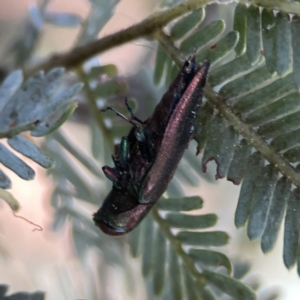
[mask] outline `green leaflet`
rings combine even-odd
[[[168,213],[166,217],[167,222],[173,227],[176,228],[196,229],[207,228],[213,226],[217,223],[217,216],[214,214],[209,214],[200,216],[194,215],[190,215],[182,213]]]
[[[252,205],[255,188],[255,184],[259,173],[263,166],[263,160],[257,152],[249,156],[247,168],[247,172],[244,178],[243,185],[242,185],[239,197],[238,204],[235,215],[235,224],[238,228],[245,225],[250,213]]]
[[[272,198],[265,227],[261,242],[261,247],[264,253],[271,251],[275,243],[283,218],[286,207],[287,201],[290,194],[291,187],[291,183],[287,181],[285,177],[282,177],[278,182]]]
[[[292,41],[293,61],[293,66],[294,78],[296,83],[299,88],[300,86],[300,48],[299,50],[300,38],[299,34],[300,26],[300,20],[299,16],[295,15],[294,15],[292,19],[291,25]]]
[[[265,59],[266,61],[266,65],[270,73],[274,73],[276,70],[276,45],[275,41],[276,37],[276,29],[275,18],[274,14],[272,10],[263,9],[261,17],[262,19],[262,25],[261,23],[262,29],[262,39]]]
[[[261,49],[260,42],[260,33],[259,35],[260,27],[260,16],[259,7],[254,5],[252,5],[248,8],[247,13],[247,25],[246,40],[247,56],[252,65],[258,62],[260,54]]]
[[[271,79],[272,77],[268,70],[265,66],[262,67],[257,69],[235,80],[228,83],[224,86],[221,88],[220,93],[225,99],[228,99],[238,97],[243,94],[247,92],[250,92],[257,87],[263,82]]]
[[[184,299],[183,290],[184,284],[182,280],[182,276],[181,272],[182,268],[180,266],[180,262],[178,258],[177,253],[172,249],[170,249],[169,262],[169,273],[174,275],[170,276],[170,281],[172,292],[173,295],[175,300],[179,300]],[[190,282],[190,280],[187,281]]]
[[[46,298],[45,293],[40,291],[28,293],[29,292],[19,292],[11,294],[11,291],[7,296],[9,287],[10,286],[1,284],[0,287],[0,294],[3,299],[8,299],[6,300],[15,299],[21,299],[21,297],[30,299],[41,300],[45,300]]]
[[[170,36],[173,40],[177,40],[181,38],[186,34],[197,26],[199,26],[203,20],[205,16],[205,11],[202,7],[202,9],[197,10],[188,15],[189,16],[184,17],[180,20],[172,27]]]
[[[234,152],[228,172],[227,176],[228,180],[233,182],[235,184],[240,184],[246,172],[247,162],[245,158],[248,157],[251,153],[251,148],[247,143],[245,139],[241,140],[239,144],[235,146]]]
[[[289,20],[289,14],[278,13],[275,18],[276,18],[276,24],[277,28],[276,41],[277,63],[277,67],[276,69],[279,76],[283,76],[287,74],[291,68],[292,64],[292,51],[291,46],[292,39],[291,32],[291,28]]]
[[[235,299],[256,299],[256,296],[250,288],[245,288],[245,286],[238,281],[230,280],[226,276],[205,270],[203,273],[206,278],[214,285],[221,290],[226,292],[227,293]]]
[[[224,21],[220,20],[217,20],[212,22],[208,25],[199,31],[193,34],[182,42],[180,49],[183,53],[187,55],[191,53],[192,53],[194,48],[199,49],[203,47],[213,40],[214,39],[221,35],[221,34],[225,29],[225,25]]]
[[[194,258],[196,262],[205,265],[216,267],[220,266],[224,266],[227,270],[228,275],[230,275],[232,271],[231,263],[230,262],[228,258],[223,254],[222,253],[209,250],[199,249],[194,248],[190,249],[188,253]]]
[[[270,205],[271,200],[272,200],[277,180],[277,173],[272,165],[266,165],[261,171],[257,180],[256,188],[253,200],[252,208],[251,213],[248,224],[248,235],[250,239],[255,239],[261,236],[264,231]]]
[[[64,69],[60,68],[54,68],[46,74],[39,72],[34,75],[21,85],[23,79],[21,71],[15,71],[5,79],[0,88],[0,136],[9,138],[8,143],[12,148],[45,168],[52,168],[54,165],[54,161],[28,140],[18,134],[28,130],[31,130],[31,135],[42,136],[52,131],[61,125],[72,113],[77,106],[72,98],[76,94],[81,90],[82,84],[78,83],[63,91],[57,95],[55,93],[62,81],[64,74]],[[26,180],[32,180],[35,174],[34,170],[16,156],[4,145],[0,144],[1,152],[1,163],[10,169],[14,171],[17,175]],[[10,188],[11,182],[2,170],[1,172],[0,184],[1,188]]]
[[[299,218],[298,218],[300,210],[300,205],[299,190],[295,189],[290,195],[287,203],[287,207],[285,219],[284,234],[284,244],[283,257],[284,263],[287,268],[291,268],[295,264],[297,260],[299,261],[298,256],[299,242],[299,232],[300,228],[299,223]],[[298,267],[299,263],[298,261]],[[299,267],[298,271],[299,273]]]
[[[177,237],[183,243],[188,245],[199,246],[222,246],[228,243],[229,237],[225,232],[216,231],[208,232],[191,232],[183,231],[178,234]]]
[[[36,146],[23,137],[19,135],[7,140],[9,141],[8,142],[11,147],[25,156],[31,159],[40,165],[45,168],[53,168],[55,163],[54,162],[51,158],[46,155]]]
[[[194,209],[199,207],[199,198],[195,197],[193,198],[161,199],[153,209],[152,214],[152,218],[148,215],[140,226],[129,234],[129,240],[131,252],[134,256],[142,255],[142,275],[153,280],[153,294],[162,296],[168,283],[165,279],[169,277],[173,299],[202,299],[205,295],[206,299],[215,299],[214,294],[207,283],[215,284],[215,278],[219,276],[217,272],[211,272],[212,279],[209,278],[207,282],[203,279],[207,279],[205,273],[207,268],[216,268],[222,264],[228,271],[228,276],[231,274],[231,266],[227,257],[223,254],[206,248],[208,246],[221,246],[227,244],[228,240],[228,236],[225,232],[215,231],[204,232],[198,231],[204,228],[208,228],[215,225],[217,219],[216,215],[210,214],[206,215],[192,214],[174,212],[174,208],[179,209],[191,209],[191,207],[185,207],[185,202],[194,202]],[[243,289],[243,284],[235,284],[235,280],[230,277],[226,277],[231,282],[231,286],[228,291],[224,288],[225,293],[232,294],[237,290],[247,295],[251,291],[247,288]],[[196,271],[193,266],[196,262],[204,271]],[[188,253],[181,247],[190,245]],[[180,231],[175,235],[171,229],[175,228]],[[164,212],[164,218],[159,212],[162,207]],[[200,245],[207,249],[200,249],[194,246]],[[175,206],[169,205],[174,202]],[[195,271],[198,275],[195,278]],[[168,204],[160,205],[162,203],[168,203]]]
[[[153,260],[153,290],[155,295],[161,295],[163,291],[165,285],[165,281],[166,275],[165,277],[166,265],[167,247],[165,239],[161,231],[156,231],[155,241],[154,239],[153,243],[155,246],[155,248]]]

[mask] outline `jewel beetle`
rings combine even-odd
[[[115,146],[115,153],[112,157],[114,163],[114,167],[105,166],[102,168],[107,178],[113,182],[112,189],[104,201],[101,208],[93,215],[94,222],[104,233],[115,236],[125,234],[137,226],[164,192],[172,178],[185,150],[193,136],[196,117],[201,106],[205,84],[210,63],[206,61],[198,65],[195,61],[195,55],[191,55],[184,63],[179,73],[156,107],[153,113],[146,121],[142,121],[135,116],[125,99],[126,106],[131,116],[129,120],[109,106],[105,110],[111,110],[133,125],[127,137],[123,137],[120,143]]]

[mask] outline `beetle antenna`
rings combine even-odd
[[[135,127],[139,127],[138,125],[131,120],[130,120],[120,113],[113,108],[111,107],[106,107],[105,109],[101,109],[102,112],[105,112],[109,110],[113,111],[116,115],[123,119],[131,124]]]
[[[142,121],[138,118],[137,118],[133,112],[131,107],[129,106],[127,97],[125,95],[124,99],[125,105],[127,109],[130,114],[132,119],[140,123],[141,124],[145,124],[146,122],[147,121]]]

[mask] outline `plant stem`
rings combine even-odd
[[[84,91],[85,91],[91,112],[99,128],[102,132],[106,141],[111,149],[113,150],[114,148],[113,136],[111,130],[108,129],[105,124],[98,107],[97,106],[96,100],[94,96],[94,94],[90,87],[89,83],[83,70],[82,67],[78,67],[77,70],[77,74],[80,80],[84,83],[85,87]]]
[[[24,77],[26,78],[40,70],[45,70],[46,72],[55,67],[61,66],[68,69],[77,67],[96,55],[115,47],[139,38],[148,36],[152,34],[163,27],[171,21],[188,12],[193,11],[206,5],[218,1],[216,0],[189,0],[163,12],[155,13],[143,21],[128,28],[89,43],[83,46],[77,47],[65,53],[59,54],[55,54],[46,61],[24,70]]]
[[[155,13],[143,21],[126,29],[89,43],[83,46],[77,47],[65,53],[60,54],[56,54],[46,61],[24,70],[24,77],[27,78],[38,71],[43,70],[48,71],[52,68],[60,66],[67,68],[67,69],[74,68],[96,55],[106,51],[112,48],[139,38],[153,34],[155,31],[160,29],[171,21],[184,14],[202,7],[208,4],[211,4],[217,2],[217,0],[189,0],[186,2],[178,5],[163,12]],[[235,0],[235,2],[243,3],[254,4],[271,9],[277,9],[283,12],[300,14],[300,3],[293,3],[281,0]]]
[[[186,266],[186,267],[191,273],[195,278],[201,286],[205,286],[206,282],[206,280],[205,276],[198,272],[198,271],[195,266],[193,258],[188,254],[185,252],[182,246],[182,243],[171,232],[169,223],[166,221],[159,215],[158,210],[156,205],[151,209],[151,214],[153,218],[158,224],[161,231],[166,237],[177,254],[179,255]]]
[[[163,30],[160,30],[156,32],[155,33],[153,36],[161,45],[166,51],[170,56],[180,69],[185,59],[180,51],[174,44],[174,43],[170,37],[165,34]]]

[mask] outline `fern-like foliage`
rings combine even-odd
[[[158,204],[152,211],[152,219],[148,216],[142,224],[130,234],[130,240],[131,252],[133,256],[137,256],[142,255],[142,272],[145,277],[152,277],[154,295],[160,296],[169,283],[165,280],[169,277],[172,291],[172,299],[217,299],[209,285],[211,285],[236,299],[256,299],[255,294],[247,287],[227,275],[231,275],[231,264],[228,258],[224,254],[210,250],[208,247],[212,246],[216,247],[225,245],[228,241],[228,236],[225,232],[217,231],[208,231],[202,232],[198,230],[209,228],[217,223],[217,216],[213,214],[202,215],[188,214],[188,211],[200,209],[202,206],[202,200],[198,197],[192,197],[190,198],[177,198],[161,199]],[[227,269],[226,275],[214,271],[215,267],[223,266]],[[183,250],[188,247],[187,251]]]
[[[39,72],[27,80],[23,84],[22,71],[16,71],[10,74],[4,81],[0,87],[0,138],[6,138],[10,147],[45,168],[50,168],[54,166],[54,162],[49,156],[45,154],[35,145],[21,135],[22,132],[29,131],[32,136],[43,136],[51,132],[60,126],[77,107],[77,101],[71,98],[80,91],[83,85],[80,83],[75,84],[67,89],[63,90],[59,93],[55,93],[61,84],[64,74],[64,69],[60,68],[56,68],[46,74]],[[24,180],[32,180],[35,174],[33,169],[11,151],[11,150],[1,142],[0,147],[0,162],[15,173]],[[0,179],[1,197],[5,200],[12,206],[15,202],[11,194],[3,190],[11,187],[11,182],[8,176],[1,169],[0,174]]]
[[[151,276],[153,293],[158,297],[168,293],[177,299],[221,299],[218,289],[236,299],[255,299],[255,294],[241,282],[231,277],[231,264],[225,255],[211,250],[208,246],[219,246],[227,243],[227,234],[223,232],[201,232],[192,230],[213,226],[216,220],[216,215],[189,215],[183,211],[200,209],[199,198],[191,198],[199,202],[197,207],[184,208],[189,202],[189,198],[169,199],[161,200],[152,213],[129,237],[132,255],[137,256],[142,255],[142,272],[145,277]],[[167,43],[173,42],[178,43],[180,54],[186,55],[198,48],[197,59],[201,61],[208,58],[213,64],[209,82],[212,86],[220,86],[232,78],[236,79],[239,75],[252,74],[248,82],[244,78],[236,83],[236,88],[251,90],[253,85],[258,85],[263,80],[268,82],[273,76],[265,66],[263,55],[258,52],[258,58],[252,61],[247,57],[255,54],[245,53],[246,45],[241,51],[240,56],[232,60],[233,50],[241,48],[239,31],[235,30],[224,33],[226,28],[224,21],[218,19],[201,28],[206,10],[200,9],[179,21],[171,28],[170,35],[166,42],[163,35],[160,40],[161,44],[158,49],[154,77],[156,84],[163,80],[165,87],[169,85],[179,70],[173,59],[172,47]],[[235,127],[225,120],[221,113],[217,113],[209,101],[203,106],[195,132],[195,138],[198,142],[198,151],[205,149],[203,156],[203,170],[209,160],[215,159],[218,165],[217,178],[227,177],[235,183],[240,183],[243,179],[243,185],[247,186],[247,175],[252,186],[258,182],[251,174],[250,166],[255,171],[266,170],[265,178],[271,171],[269,187],[274,185],[274,176],[271,167],[263,168],[263,160],[257,152],[253,152],[251,145],[245,138],[241,138]],[[54,228],[58,229],[71,216],[74,229],[73,233],[76,250],[81,257],[90,241],[83,242],[79,233],[86,230],[85,225],[80,225],[74,207],[73,197],[94,203],[97,203],[97,194],[93,188],[74,168],[73,164],[57,147],[53,141],[48,141],[47,148],[54,156],[59,153],[58,160],[63,157],[59,168],[51,172],[58,179],[59,185],[54,194],[52,202],[57,212]],[[81,79],[90,87],[90,81],[96,81],[96,88],[88,88],[89,97],[94,100],[110,97],[117,93],[125,91],[119,83],[113,79],[106,78],[117,73],[108,71],[110,67],[100,66],[92,69],[87,73],[81,73]],[[99,171],[81,152],[76,150],[59,132],[52,136],[95,175],[99,177]],[[181,163],[191,166],[197,173],[201,173],[199,165],[189,149]],[[179,166],[176,176],[192,184],[196,184],[192,176],[186,172],[186,168]],[[112,118],[113,131],[116,138],[126,134],[126,130],[118,130],[119,118]],[[181,195],[180,187],[171,183],[169,190]],[[220,272],[215,268],[220,265],[226,266],[227,274]],[[106,81],[97,82],[97,78],[101,78],[104,73]],[[67,179],[76,188],[69,190]],[[99,150],[92,145],[94,155]],[[170,282],[165,281],[166,276],[170,276]],[[231,60],[225,64],[220,64],[225,60]],[[262,185],[261,194],[266,192]],[[118,105],[110,101],[110,106]],[[218,94],[222,96],[222,88]],[[281,181],[286,184],[285,177]],[[273,230],[278,230],[279,224]],[[228,91],[234,90],[229,86]],[[93,144],[97,139],[93,137]],[[250,205],[250,212],[254,211]],[[245,221],[249,218],[246,214]]]
[[[8,289],[8,285],[1,285],[0,283],[0,299],[3,300],[25,300],[23,299],[30,300],[44,300],[45,298],[45,294],[42,292],[36,292],[32,293],[24,292],[19,292],[9,295],[7,295]]]
[[[107,281],[106,275],[112,265],[118,266],[132,287],[134,275],[126,259],[128,243],[133,257],[140,259],[149,299],[229,299],[256,299],[257,284],[247,282],[238,271],[239,267],[231,263],[228,257],[214,248],[228,243],[228,233],[211,229],[217,222],[216,214],[201,215],[202,200],[198,197],[185,197],[181,187],[182,182],[197,186],[199,175],[208,180],[212,179],[202,174],[208,162],[215,159],[217,166],[216,178],[226,178],[236,184],[242,184],[235,220],[236,227],[247,225],[250,239],[260,238],[263,252],[269,252],[275,244],[281,223],[285,218],[284,253],[284,264],[289,268],[297,262],[300,274],[299,243],[300,179],[298,173],[300,156],[299,121],[299,96],[300,76],[299,41],[300,17],[251,5],[237,4],[235,10],[233,28],[226,28],[226,21],[205,19],[206,9],[199,9],[154,33],[152,37],[158,41],[154,78],[154,83],[162,85],[166,89],[178,72],[181,61],[196,50],[197,61],[210,60],[211,68],[203,106],[198,118],[195,134],[198,153],[202,151],[202,165],[194,154],[194,149],[187,150],[165,195],[153,209],[150,215],[126,238],[116,240],[103,235],[94,225],[84,202],[94,205],[104,198],[108,188],[100,167],[108,161],[111,151],[112,141],[128,134],[128,127],[112,114],[100,115],[98,109],[107,105],[112,106],[122,113],[127,114],[118,98],[131,93],[126,83],[117,78],[117,68],[113,65],[101,65],[93,60],[93,68],[77,67],[78,78],[85,83],[85,93],[94,120],[88,124],[92,137],[90,147],[93,158],[75,144],[61,131],[54,132],[46,138],[43,149],[51,158],[19,134],[29,130],[33,136],[43,136],[57,128],[75,109],[77,103],[70,99],[82,88],[79,83],[54,97],[54,93],[62,79],[63,70],[57,67],[46,74],[40,72],[31,77],[22,86],[22,76],[18,71],[11,74],[0,87],[0,137],[6,137],[11,147],[46,168],[51,168],[56,160],[56,168],[49,171],[56,183],[51,202],[55,212],[54,230],[60,230],[68,223],[72,232],[74,248],[82,264],[90,269],[85,256],[92,250],[98,256],[92,263],[101,280],[93,279],[101,287],[100,291],[90,290],[91,299],[106,299],[105,288]],[[49,1],[45,0],[32,9],[28,25],[28,41],[20,40],[12,48],[17,66],[29,62],[44,23],[49,23],[59,26],[80,26],[81,20],[78,16],[66,13],[53,13],[48,10]],[[76,44],[83,46],[94,40],[113,14],[118,1],[90,1],[91,7],[87,20],[83,24]],[[34,176],[33,170],[1,143],[0,148],[0,162],[28,181]],[[2,190],[10,186],[10,179],[1,170],[0,177],[0,196],[10,203],[15,203],[13,197]],[[160,3],[165,9],[183,1],[167,0]],[[275,299],[278,293],[271,291],[269,295],[259,294],[259,299]],[[145,102],[148,112],[153,110],[154,103]],[[137,108],[135,99],[130,99],[130,107]],[[144,99],[159,98],[153,93],[149,98],[145,91]],[[141,86],[143,79],[141,75],[138,80]]]
[[[29,13],[26,19],[23,23],[23,26],[19,36],[12,44],[7,50],[8,55],[13,55],[15,64],[18,67],[23,66],[31,59],[40,37],[45,24],[50,24],[59,27],[76,27],[80,25],[82,21],[79,16],[71,13],[57,12],[53,12],[49,11],[48,7],[51,1],[49,0],[42,0],[35,4],[31,4],[29,8]],[[24,35],[26,35],[26,39],[24,39]]]
[[[93,154],[93,159],[82,148],[78,146],[59,129],[48,136],[43,145],[43,149],[56,161],[56,167],[48,171],[55,181],[57,185],[52,195],[51,203],[55,211],[55,215],[54,222],[52,226],[53,230],[58,231],[63,229],[67,225],[71,228],[72,240],[75,252],[83,265],[87,265],[86,257],[89,251],[95,251],[96,257],[93,262],[90,272],[90,276],[95,281],[93,285],[100,285],[100,290],[91,289],[92,299],[105,299],[108,297],[106,289],[107,279],[102,278],[103,274],[107,274],[112,266],[118,267],[127,283],[132,287],[133,283],[132,274],[128,263],[124,257],[125,248],[126,244],[124,239],[113,239],[101,233],[92,220],[91,213],[84,208],[81,201],[87,202],[98,206],[99,200],[99,195],[102,195],[106,189],[104,182],[104,175],[98,162],[108,160],[108,151],[103,151],[103,136],[95,122],[91,122],[89,128],[92,139],[86,150],[90,150]],[[86,90],[89,95],[92,95],[93,99],[104,97],[110,99],[114,99],[114,96],[122,94],[127,90],[127,85],[121,81],[115,78],[117,71],[116,66],[111,65],[105,66],[97,66],[93,67],[83,75],[83,80],[86,84]],[[101,282],[94,278],[93,272],[97,272],[101,278]],[[90,87],[90,84],[96,87]],[[131,104],[135,103],[131,100]]]
[[[299,28],[300,20],[298,16],[291,17],[283,13],[276,13],[265,9],[261,10],[257,7],[238,4],[235,13],[234,29],[216,42],[215,40],[223,31],[222,21],[215,21],[198,30],[198,22],[202,21],[203,11],[193,13],[176,24],[171,31],[171,38],[175,41],[181,37],[179,49],[184,53],[190,52],[194,46],[201,49],[197,57],[201,60],[205,58],[212,62],[213,67],[209,77],[209,84],[218,91],[218,98],[236,119],[225,117],[221,109],[218,113],[210,101],[205,103],[199,115],[195,135],[198,145],[198,152],[203,151],[202,164],[204,172],[209,160],[215,160],[217,164],[216,178],[226,177],[235,184],[243,183],[235,216],[236,227],[244,226],[247,222],[249,239],[261,238],[261,247],[264,252],[270,251],[274,246],[281,223],[285,215],[284,249],[283,256],[286,267],[290,268],[298,259],[298,247],[299,226],[297,221],[300,185],[297,164],[300,160],[299,143]],[[167,47],[162,43],[165,49],[159,47],[156,63],[155,81],[160,82],[164,68],[171,78],[165,77],[168,84],[174,75],[174,64],[165,52]],[[236,57],[219,67],[218,62],[234,48]],[[177,24],[185,24],[178,27],[186,31],[178,31]],[[292,182],[297,188],[291,192]]]

